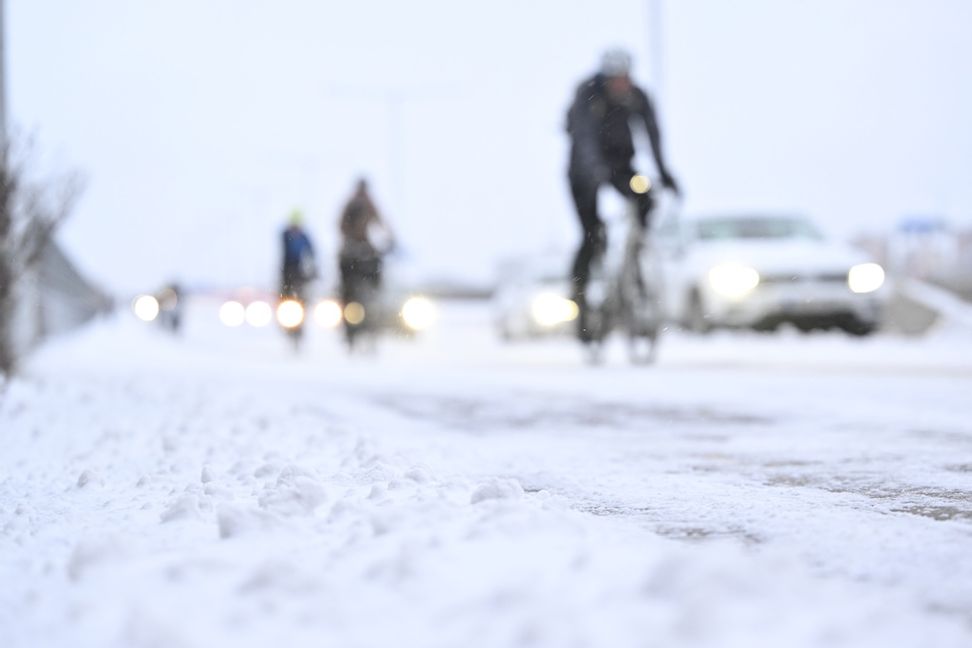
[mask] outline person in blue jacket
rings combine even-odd
[[[314,248],[310,239],[303,227],[303,216],[301,212],[295,209],[290,216],[288,225],[282,233],[283,255],[281,290],[282,295],[287,296],[300,297],[305,284],[316,276],[316,264]]]

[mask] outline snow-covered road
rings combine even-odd
[[[317,334],[302,357],[292,357],[277,331],[218,329],[211,304],[197,304],[181,341],[121,316],[44,348],[0,398],[0,646],[612,646],[972,646],[972,341],[959,332],[942,332],[920,341],[882,337],[861,341],[834,335],[667,337],[659,365],[633,369],[618,360],[588,368],[568,340],[505,347],[494,340],[482,306],[450,305],[435,332],[415,342],[389,341],[377,357],[346,358],[331,335]]]

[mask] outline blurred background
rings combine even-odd
[[[376,200],[400,239],[401,275],[420,290],[446,287],[487,296],[495,288],[502,260],[541,253],[568,256],[580,237],[565,178],[568,145],[564,115],[578,81],[594,72],[603,49],[619,45],[634,54],[634,78],[656,98],[667,156],[684,189],[686,214],[750,210],[806,214],[835,238],[858,243],[879,263],[968,293],[972,264],[972,122],[972,47],[967,38],[972,6],[959,0],[906,1],[688,0],[608,0],[600,2],[365,2],[337,5],[306,0],[172,0],[163,4],[118,1],[7,0],[5,22],[7,119],[12,134],[35,141],[32,171],[41,176],[79,169],[86,184],[56,239],[76,270],[107,294],[125,298],[176,279],[190,291],[275,288],[279,263],[279,233],[291,208],[300,208],[323,258],[332,258],[338,244],[337,216],[358,175],[369,176]]]

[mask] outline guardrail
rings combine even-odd
[[[933,328],[951,327],[972,332],[972,303],[967,302],[954,292],[921,280],[909,278],[900,278],[894,282],[894,290],[889,304],[888,323],[890,329],[907,334],[918,335],[923,334]]]
[[[15,286],[16,303],[11,334],[18,355],[23,355],[50,337],[76,329],[100,314],[108,312],[113,308],[113,302],[107,294],[83,276],[56,242],[50,240],[43,249],[37,262],[23,276],[19,277]]]

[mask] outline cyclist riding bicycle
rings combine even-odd
[[[296,209],[291,212],[288,225],[282,232],[283,249],[280,294],[281,299],[278,305],[278,320],[293,343],[295,350],[299,350],[303,333],[303,315],[307,297],[307,287],[317,276],[317,272],[314,249],[310,239],[303,227],[303,214]]]
[[[590,342],[586,293],[592,259],[597,251],[606,246],[606,232],[598,211],[598,190],[601,185],[610,184],[625,197],[635,202],[641,226],[647,230],[654,201],[653,194],[633,182],[637,175],[632,164],[635,151],[630,122],[635,119],[643,123],[648,135],[651,151],[664,187],[679,194],[679,187],[663,158],[660,133],[653,105],[647,94],[630,80],[631,56],[623,50],[613,48],[603,55],[600,71],[580,84],[568,113],[567,130],[571,138],[571,148],[568,179],[583,233],[571,270],[572,296],[579,309],[577,335],[582,342]]]
[[[303,216],[300,210],[295,209],[290,214],[288,226],[282,232],[283,254],[280,296],[302,299],[305,286],[310,281],[316,277],[316,266],[314,249],[310,239],[303,227]]]
[[[354,303],[363,309],[362,318],[372,304],[364,303],[374,301],[382,282],[383,253],[392,247],[394,241],[390,228],[386,225],[369,193],[367,181],[363,178],[358,181],[354,192],[342,211],[339,222],[342,241],[339,257],[342,302],[346,305]],[[355,323],[346,316],[345,327],[348,343],[352,344],[355,332],[363,322]],[[384,244],[377,242],[384,237]]]

